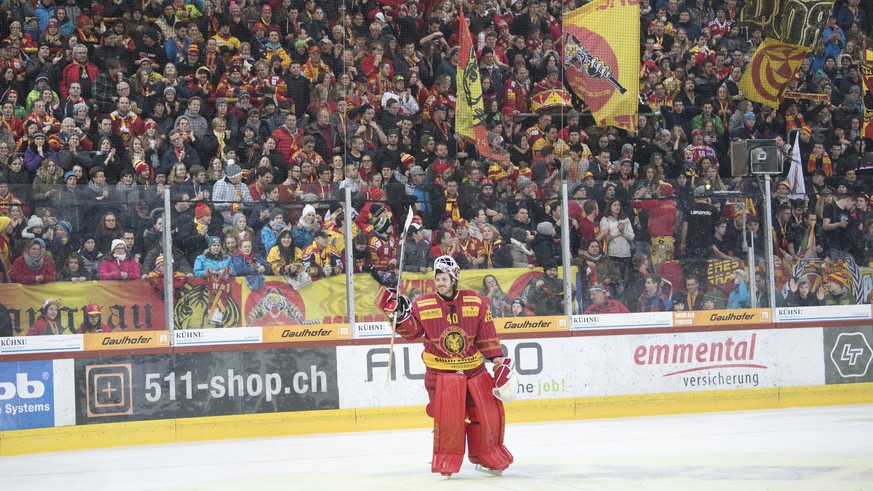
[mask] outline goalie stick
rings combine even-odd
[[[403,267],[404,254],[408,231],[413,219],[413,210],[411,205],[408,210],[401,237],[400,257],[398,261],[398,265],[397,282],[395,292],[399,300]],[[395,340],[397,321],[397,316],[393,315],[391,335],[387,368],[386,385],[390,385],[393,361],[393,352]]]

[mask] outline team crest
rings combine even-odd
[[[462,354],[466,350],[467,344],[467,340],[466,333],[458,327],[453,327],[443,332],[441,336],[440,343],[441,346],[445,352],[454,355]]]

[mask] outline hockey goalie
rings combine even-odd
[[[447,476],[459,472],[467,446],[468,458],[479,470],[499,474],[513,462],[513,457],[503,444],[505,421],[503,403],[514,399],[518,389],[513,374],[513,361],[504,357],[487,302],[473,290],[459,290],[460,268],[451,256],[440,256],[434,263],[436,293],[421,296],[413,302],[391,290],[385,289],[380,293],[379,304],[390,317],[396,316],[396,332],[408,340],[424,338],[423,360],[426,366],[425,385],[429,398],[426,413],[434,419],[434,436],[432,472]],[[494,363],[494,376],[488,373],[484,363],[486,359]]]

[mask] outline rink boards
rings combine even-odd
[[[141,354],[133,351],[112,356],[33,360],[0,362],[0,455],[103,446],[272,435],[424,427],[431,424],[421,408],[427,402],[423,384],[422,344],[401,342],[395,345],[393,365],[388,369],[388,347],[380,340],[365,340],[367,344],[273,348],[264,345],[192,351],[179,347]],[[734,330],[520,338],[503,340],[506,353],[517,360],[519,398],[505,407],[510,423],[638,415],[873,402],[873,325],[845,327],[745,328]]]

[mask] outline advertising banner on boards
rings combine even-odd
[[[73,360],[65,359],[0,363],[0,431],[42,428],[76,424],[73,412],[74,401],[73,388]]]
[[[75,360],[76,400],[76,424],[86,424],[240,414],[284,412],[338,408],[336,348],[312,348],[307,349],[149,355]]]
[[[337,348],[337,364],[343,368],[339,375],[340,405],[342,409],[350,408],[425,405],[428,399],[424,384],[425,367],[421,357],[423,347],[420,343],[408,344],[395,344],[394,355],[389,384],[388,357],[389,349],[387,345],[351,346],[341,346]],[[516,360],[516,371],[519,387],[518,400],[546,399],[581,396],[585,391],[585,377],[578,362],[580,339],[565,339],[504,340],[502,344],[506,354]],[[490,370],[492,365],[486,361],[486,367]]]
[[[822,329],[826,384],[845,384],[852,383],[873,382],[873,330],[873,326],[860,326],[856,327],[835,327]]]

